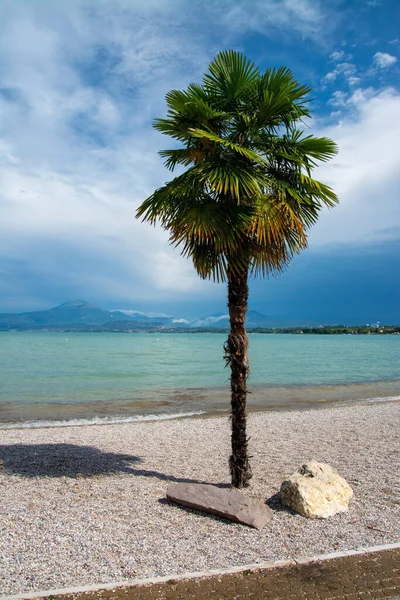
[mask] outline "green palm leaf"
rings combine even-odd
[[[251,61],[238,52],[232,51],[226,51],[218,54],[209,66],[209,73],[206,74],[203,79],[205,91],[212,95],[217,101],[226,110],[234,107],[242,96],[246,96],[249,86],[259,78],[259,70]]]

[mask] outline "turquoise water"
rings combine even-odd
[[[51,333],[43,332],[27,333],[1,332],[0,337],[0,423],[56,420],[141,418],[226,410],[229,405],[229,371],[224,367],[223,352],[224,334],[173,334]],[[250,355],[251,363],[249,409],[253,410],[319,404],[325,402],[363,400],[376,397],[392,397],[400,394],[400,336],[334,336],[250,334]]]

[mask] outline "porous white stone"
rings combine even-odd
[[[353,495],[353,491],[344,478],[339,475],[330,465],[313,460],[304,464],[286,480],[282,482],[280,493],[282,503],[303,516],[310,518],[326,518],[348,510],[348,504]]]

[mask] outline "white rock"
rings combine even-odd
[[[348,503],[354,494],[348,483],[330,465],[313,460],[306,463],[281,484],[280,494],[282,503],[302,515],[309,518],[327,518],[339,512],[344,512],[348,510]]]

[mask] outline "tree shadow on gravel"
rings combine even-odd
[[[184,483],[210,483],[194,479],[177,477],[156,471],[137,468],[143,462],[142,458],[132,455],[104,452],[95,447],[61,443],[56,444],[22,444],[0,445],[0,471],[10,475],[19,475],[25,477],[67,477],[71,478],[96,476],[112,473],[125,473],[138,476],[152,477],[171,482]]]

